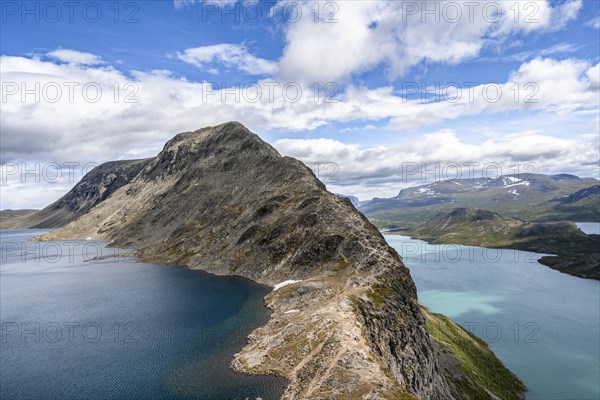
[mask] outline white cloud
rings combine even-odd
[[[536,84],[539,90],[535,97],[545,110],[563,112],[570,111],[580,108],[598,108],[597,98],[599,90],[589,76],[589,71],[595,68],[585,61],[573,59],[558,60],[537,58],[528,63],[521,65],[518,71],[511,74],[509,81],[524,84],[529,81]]]
[[[486,61],[504,61],[506,60],[520,62],[522,63],[531,59],[551,56],[557,54],[572,53],[581,49],[581,46],[577,46],[571,43],[562,42],[543,49],[524,51],[506,56],[489,57],[484,59]]]
[[[46,54],[50,57],[62,62],[78,65],[99,65],[105,63],[102,58],[96,55],[90,53],[67,49],[57,49]]]
[[[422,62],[456,64],[475,57],[488,45],[505,41],[512,34],[539,31],[553,31],[564,28],[568,22],[575,19],[582,4],[581,0],[571,0],[554,6],[548,1],[532,1],[497,2],[493,1],[470,2],[358,1],[341,1],[327,4],[336,4],[334,8],[326,7],[324,2],[302,1],[302,19],[286,26],[286,46],[279,64],[282,79],[303,79],[308,82],[345,82],[352,76],[385,64],[390,77],[401,76],[410,68]],[[320,9],[320,19],[336,18],[336,23],[315,22],[315,9]],[[287,3],[281,0],[280,5]]]
[[[205,0],[173,0],[174,7],[177,9],[180,9],[196,5],[201,3]],[[219,6],[223,7],[237,2],[237,0],[211,0],[208,2],[212,5]]]
[[[316,161],[349,160],[354,167],[342,166],[357,192],[375,191],[392,173],[398,160],[420,160],[424,155],[439,160],[459,160],[484,153],[492,158],[494,149],[532,149],[544,152],[532,154],[532,158],[546,157],[546,163],[557,170],[595,161],[587,155],[594,150],[593,139],[555,139],[541,131],[528,135],[530,142],[513,139],[492,138],[489,146],[473,145],[458,136],[461,131],[441,131],[428,136],[414,136],[409,130],[442,121],[451,122],[460,118],[511,112],[509,119],[489,118],[494,123],[517,127],[512,131],[523,131],[538,127],[547,120],[559,119],[561,124],[582,133],[598,132],[598,66],[579,60],[535,59],[515,70],[501,87],[504,95],[497,103],[491,103],[482,96],[482,85],[476,87],[471,101],[466,88],[459,102],[424,102],[404,99],[391,86],[372,89],[353,86],[338,94],[338,103],[315,102],[312,90],[303,86],[302,96],[295,103],[281,91],[284,83],[265,79],[258,82],[262,95],[257,98],[253,93],[241,91],[227,92],[216,90],[207,82],[194,82],[173,76],[169,71],[131,72],[131,78],[109,65],[88,66],[70,63],[56,63],[35,58],[1,56],[2,103],[0,148],[2,162],[14,161],[101,162],[112,159],[153,156],[176,133],[237,119],[255,132],[276,131],[285,136],[292,131],[308,131],[327,124],[354,123],[373,133],[374,121],[390,123],[379,129],[407,136],[401,147],[380,146],[369,148],[324,139],[316,143],[280,142],[281,149],[306,160],[317,157]],[[515,102],[510,87],[516,83],[536,82],[538,103]],[[3,198],[18,199],[23,188],[2,189]],[[98,86],[103,90],[97,102],[85,101],[83,89],[90,85],[87,95],[93,97]],[[22,88],[30,89],[40,87],[38,100],[32,93],[23,96]],[[69,98],[68,82],[76,82],[73,102]],[[509,158],[527,158],[527,154],[513,150]],[[62,91],[60,98],[53,102],[57,85]],[[43,198],[48,203],[55,199]],[[115,83],[120,86],[115,93]]]
[[[600,89],[600,64],[596,64],[596,65],[592,67],[586,71],[586,74],[590,82],[592,88],[596,89],[596,90]]]
[[[563,28],[570,22],[576,19],[579,12],[583,5],[583,0],[573,0],[565,2],[557,7],[557,12],[553,13],[553,18],[550,22],[551,30],[558,30]]]
[[[600,16],[586,22],[586,25],[593,28],[600,29]]]
[[[582,47],[576,46],[570,43],[559,43],[547,48],[543,49],[539,52],[539,56],[544,57],[555,54],[562,53],[571,53],[576,51]]]
[[[570,22],[575,20],[583,4],[583,0],[568,0],[562,3],[557,3],[553,6],[550,1],[538,1],[521,0],[510,2],[498,2],[502,5],[503,13],[503,17],[499,24],[499,28],[495,33],[499,35],[521,31],[526,33],[536,31],[556,31],[562,29]]]
[[[598,109],[598,68],[580,60],[535,59],[513,72],[505,84],[489,88],[483,83],[471,89],[463,86],[460,101],[423,102],[419,99],[408,100],[398,95],[392,87],[369,88],[349,86],[337,96],[337,102],[315,102],[314,93],[310,88],[291,86],[284,90],[286,83],[267,79],[259,81],[255,88],[226,91],[215,90],[209,83],[195,82],[173,77],[169,71],[133,72],[133,81],[111,66],[86,67],[73,64],[58,64],[37,59],[3,56],[1,80],[3,85],[2,157],[22,157],[27,151],[38,154],[86,154],[93,159],[117,155],[116,150],[109,154],[100,144],[118,144],[115,148],[132,148],[131,139],[140,138],[139,146],[147,148],[148,138],[154,141],[166,139],[175,132],[192,129],[228,120],[238,120],[256,129],[308,130],[331,123],[364,121],[365,125],[390,118],[389,127],[398,130],[406,130],[442,121],[452,121],[460,117],[514,111],[533,111],[565,114]],[[99,102],[86,101],[83,91],[87,84],[87,97],[95,95],[97,85],[102,90]],[[38,103],[32,94],[23,96],[22,88],[31,89],[37,86],[41,95]],[[487,100],[483,93],[495,94],[498,87],[503,95],[495,102]],[[68,82],[77,82],[74,101],[69,101]],[[55,86],[60,87],[62,96],[57,102],[50,101],[55,95]],[[536,103],[525,103],[525,95],[530,95]],[[115,98],[115,83],[119,84],[118,98]],[[294,98],[297,87],[301,90],[299,99]],[[515,87],[518,87],[519,101],[515,101]],[[53,121],[52,128],[48,128],[47,121]],[[527,89],[528,82],[536,85]]]
[[[457,64],[476,57],[487,46],[504,44],[511,35],[519,33],[548,32],[560,30],[576,18],[582,6],[582,0],[567,0],[558,4],[548,0],[529,1],[525,0],[512,1],[448,2],[440,1],[418,2],[406,0],[392,1],[350,1],[278,0],[271,10],[273,16],[288,6],[299,12],[299,19],[282,25],[287,43],[278,62],[258,58],[250,54],[243,45],[221,44],[190,49],[177,55],[183,60],[204,69],[214,62],[237,68],[249,74],[277,74],[280,80],[298,80],[305,83],[322,82],[336,82],[341,85],[348,82],[351,77],[384,65],[390,78],[404,75],[408,69],[423,62],[432,63]],[[174,5],[179,8],[201,3],[195,0],[177,0]],[[237,2],[235,0],[214,3],[224,6]]]
[[[0,205],[0,210],[13,209],[24,209],[28,208],[35,209],[41,209],[62,196],[75,185],[71,184],[36,184],[16,182],[11,182],[13,177],[9,177],[10,181],[3,181],[3,186],[1,190]]]
[[[208,67],[214,63],[219,63],[229,68],[235,68],[247,74],[254,75],[273,75],[277,70],[277,63],[251,55],[245,45],[232,44],[224,43],[187,49],[183,52],[177,52],[177,57],[183,61],[204,70],[215,72],[217,71],[213,68]]]
[[[441,179],[471,178],[498,173],[510,174],[515,172],[515,166],[520,165],[521,171],[527,166],[527,172],[532,172],[535,167],[539,173],[556,173],[573,172],[588,176],[597,176],[598,166],[598,138],[576,137],[569,139],[559,138],[533,131],[520,132],[489,138],[477,144],[470,143],[459,138],[456,131],[447,129],[412,138],[399,144],[367,147],[356,144],[347,144],[333,139],[280,139],[273,144],[283,154],[298,158],[310,165],[319,162],[324,165],[335,162],[339,167],[335,176],[329,178],[328,189],[337,192],[357,195],[362,199],[395,196],[400,188],[425,183],[431,183]],[[483,170],[486,165],[493,166],[487,173]],[[413,169],[421,168],[423,173]]]
[[[366,131],[375,130],[378,128],[377,127],[371,124],[368,124],[364,126],[360,126],[349,128],[344,128],[340,130],[339,129],[339,133],[351,132],[362,131]]]
[[[518,33],[547,32],[560,30],[576,18],[582,6],[582,0],[567,0],[561,3],[554,3],[549,0],[500,2],[489,0],[478,2],[447,2],[441,1],[419,2],[405,0],[393,1],[345,1],[279,0],[271,10],[273,16],[288,6],[300,11],[298,20],[283,25],[286,42],[281,58],[276,62],[255,57],[248,52],[244,45],[220,44],[190,49],[178,54],[179,58],[208,71],[208,64],[218,63],[237,68],[249,74],[268,75],[277,73],[277,79],[300,81],[307,84],[317,82],[335,82],[342,86],[350,81],[351,77],[384,65],[390,78],[404,75],[408,69],[423,62],[457,64],[476,57],[487,46],[504,44],[510,36]],[[543,56],[571,50],[563,46],[538,55]],[[199,2],[194,0],[175,1],[177,7],[189,6]],[[237,0],[229,0],[223,3],[234,4]]]

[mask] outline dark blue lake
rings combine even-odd
[[[0,398],[5,399],[99,399],[203,399],[280,398],[287,381],[275,376],[254,376],[236,373],[228,367],[233,355],[243,347],[246,337],[253,329],[266,323],[271,312],[263,306],[263,297],[272,289],[238,277],[220,277],[183,267],[140,263],[123,255],[123,251],[106,248],[102,243],[87,241],[53,242],[31,242],[29,238],[43,231],[0,231],[2,259],[0,270]],[[108,257],[100,260],[90,260],[97,255]]]

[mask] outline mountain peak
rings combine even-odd
[[[163,151],[168,150],[175,150],[182,146],[190,146],[197,150],[202,150],[202,154],[208,154],[212,152],[217,152],[217,155],[221,155],[225,151],[230,152],[233,150],[243,153],[249,152],[264,153],[269,155],[280,156],[279,154],[272,146],[265,142],[236,120],[219,125],[202,128],[195,131],[185,132],[178,134],[165,144]]]
[[[239,122],[232,121],[227,123],[199,129],[194,131],[179,133],[166,143],[163,149],[154,160],[147,167],[144,173],[146,182],[159,176],[164,176],[189,172],[190,168],[196,168],[200,166],[211,166],[211,170],[225,172],[240,168],[234,164],[252,164],[257,161],[282,157],[272,146],[265,142]]]
[[[396,398],[405,391],[436,400],[450,398],[450,389],[438,367],[416,296],[416,289],[405,266],[375,227],[346,200],[328,192],[312,171],[299,160],[283,156],[238,122],[229,123],[178,134],[134,177],[73,222],[45,235],[42,239],[86,238],[113,241],[116,246],[137,249],[136,256],[142,261],[185,265],[221,275],[234,274],[277,287],[265,300],[273,310],[273,320],[263,329],[255,332],[246,348],[235,358],[236,369],[278,374],[290,378],[289,393],[304,393],[306,398],[350,398],[355,393],[368,393],[373,398]],[[317,382],[323,371],[318,368],[295,370],[299,353],[287,346],[286,342],[327,347],[327,352],[310,355],[306,365],[319,365],[332,354],[339,354],[340,359],[330,365],[330,379],[335,382],[330,392],[315,397],[310,394],[311,381]],[[322,343],[304,342],[312,336]],[[286,341],[272,341],[272,337],[285,337]],[[295,282],[279,288],[280,282]],[[383,364],[389,373],[382,373]]]

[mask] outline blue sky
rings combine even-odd
[[[335,182],[326,182],[331,190],[367,198],[392,195],[411,183],[402,177],[402,163],[497,163],[507,170],[516,163],[535,163],[542,173],[568,172],[598,178],[600,1],[513,1],[447,2],[393,1],[346,2],[229,0],[225,2],[194,1],[80,2],[71,11],[61,2],[2,2],[1,44],[2,64],[2,156],[3,169],[2,208],[42,207],[69,188],[75,182],[31,182],[12,172],[18,163],[99,163],[110,159],[152,156],[173,134],[237,119],[285,154],[297,157],[308,163],[336,163],[340,168]],[[78,89],[91,83],[103,89],[100,101],[90,102]],[[65,81],[79,84],[73,101],[67,100]],[[280,88],[301,89],[299,100],[291,101]],[[433,95],[436,86],[449,86],[450,99]],[[62,87],[58,100],[43,89],[47,85]],[[32,93],[22,96],[24,87],[42,93],[39,102]],[[263,88],[260,96],[247,101],[255,87]],[[123,102],[128,90],[133,93],[134,103]],[[222,85],[231,90],[223,100]],[[321,96],[315,101],[314,91],[318,86]],[[323,95],[328,93],[332,102],[324,103]],[[265,94],[274,86],[273,99]],[[452,97],[460,87],[461,98]]]

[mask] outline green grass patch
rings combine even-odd
[[[461,364],[457,367],[470,379],[453,379],[456,388],[465,398],[478,399],[490,399],[491,397],[487,391],[504,400],[518,400],[522,398],[521,393],[526,389],[524,384],[511,372],[501,362],[489,348],[485,342],[466,331],[457,324],[440,314],[431,313],[423,307],[422,310],[426,318],[427,329],[432,337],[442,350],[453,354]]]

